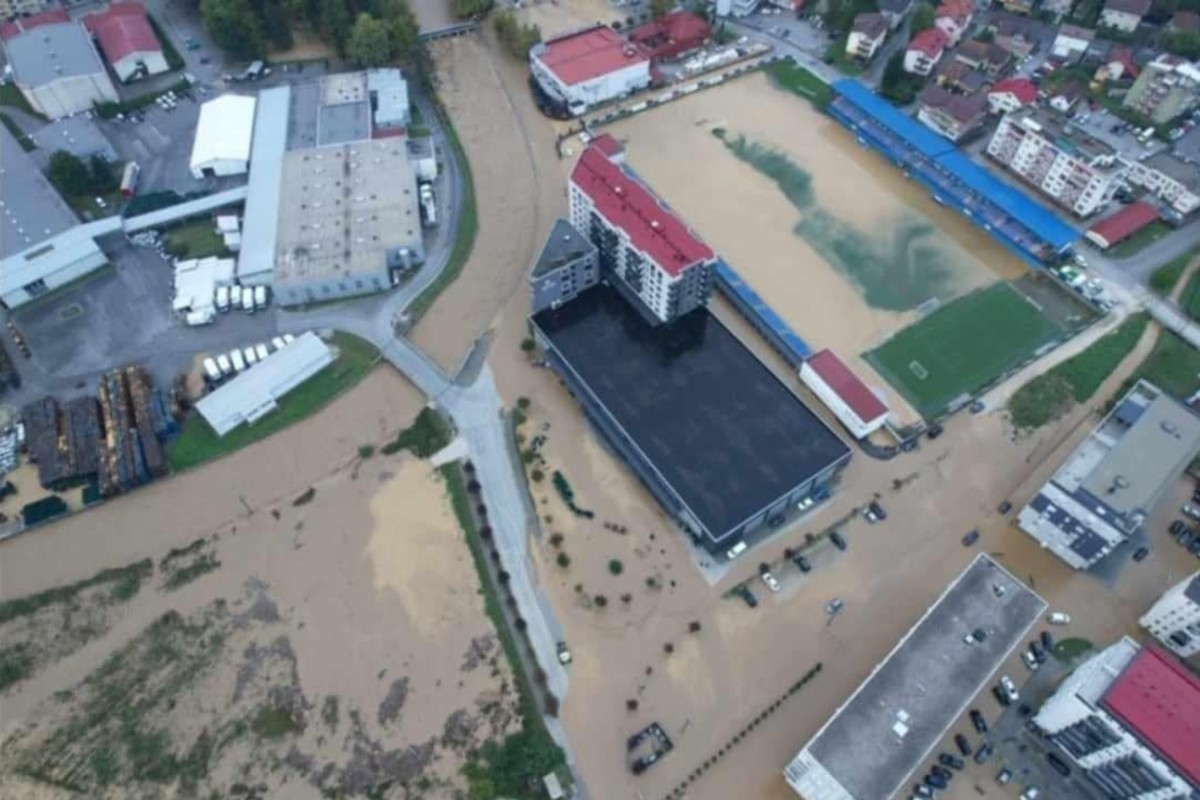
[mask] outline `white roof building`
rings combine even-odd
[[[199,180],[207,177],[243,174],[248,171],[253,134],[256,102],[254,97],[229,94],[210,100],[201,106],[189,167],[194,177]]]
[[[410,111],[407,84],[398,68],[370,70],[367,74],[368,89],[373,97],[374,103],[373,119],[375,127],[388,129],[408,125]]]
[[[175,296],[173,303],[173,310],[180,313],[193,312],[209,313],[213,310],[215,290],[220,286],[232,286],[234,282],[235,263],[233,259],[219,259],[215,257],[176,261],[174,278]]]
[[[196,402],[196,409],[220,438],[243,424],[252,424],[276,409],[279,401],[285,394],[310,378],[334,360],[334,351],[312,332],[306,332],[294,341]]]

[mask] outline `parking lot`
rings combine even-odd
[[[121,160],[138,162],[141,169],[138,188],[139,194],[171,190],[182,193],[218,187],[193,178],[188,166],[199,112],[198,102],[181,97],[174,110],[166,110],[156,104],[149,106],[139,113],[140,123],[131,119],[98,120],[98,125],[116,150]]]

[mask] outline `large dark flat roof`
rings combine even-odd
[[[715,540],[849,453],[841,439],[704,307],[666,326],[651,327],[611,288],[600,285],[560,308],[543,310],[532,318],[539,329]]]

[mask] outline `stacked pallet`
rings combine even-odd
[[[26,404],[22,411],[26,434],[26,444],[32,461],[37,464],[41,486],[51,490],[60,490],[89,480],[95,476],[99,467],[98,454],[101,431],[95,398],[88,397],[71,400],[62,408],[51,396]]]
[[[124,377],[127,384],[143,462],[152,479],[164,476],[167,472],[167,463],[160,439],[167,427],[161,411],[161,400],[153,388],[149,374],[141,366],[129,366],[124,371]]]

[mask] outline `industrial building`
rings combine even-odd
[[[1125,206],[1091,226],[1084,237],[1101,249],[1107,249],[1127,239],[1142,229],[1159,219],[1158,209],[1149,203],[1139,201]]]
[[[532,76],[542,90],[555,102],[571,114],[578,116],[594,106],[623,97],[648,87],[652,81],[650,56],[639,46],[628,41],[610,27],[603,25],[596,25],[536,44],[530,51],[529,58]]]
[[[835,433],[703,306],[667,325],[650,325],[623,294],[602,283],[560,307],[544,309],[530,318],[535,337],[545,352],[545,357],[593,422],[675,520],[696,542],[716,554],[750,535],[782,525],[800,508],[825,495],[851,454]]]
[[[529,280],[531,295],[531,313],[535,314],[547,308],[555,308],[573,299],[599,282],[599,265],[597,249],[590,241],[563,219],[557,219],[533,267]]]
[[[91,38],[80,22],[71,21],[66,10],[52,10],[0,24],[0,36],[7,61],[12,70],[14,83],[34,110],[52,119],[56,119],[89,110],[99,103],[116,102],[120,99]]]
[[[290,343],[199,400],[195,407],[219,438],[243,424],[252,424],[276,409],[281,398],[334,361],[335,353],[315,333],[306,332]]]
[[[81,159],[86,160],[93,156],[99,156],[111,162],[119,161],[118,156],[112,145],[96,124],[94,120],[85,115],[75,115],[50,122],[33,133],[31,137],[37,146],[50,153],[61,150],[71,153]]]
[[[849,129],[861,143],[874,149],[927,187],[937,202],[959,210],[1016,253],[1038,265],[1056,262],[1079,236],[1073,229],[1021,191],[1000,180],[974,162],[952,144],[895,108],[855,79],[843,79],[832,84],[835,96],[828,109],[831,116]]]
[[[1136,384],[1067,459],[1018,516],[1019,527],[1070,566],[1083,570],[1098,562],[1140,528],[1169,482],[1181,474],[1200,452],[1200,417],[1153,385],[1143,380]]]
[[[1101,209],[1112,200],[1128,169],[1111,146],[1071,126],[1066,118],[1052,112],[1032,107],[1025,107],[1002,118],[986,149],[988,156],[1079,217],[1087,217]]]
[[[1046,602],[987,555],[981,554],[948,586],[877,667],[787,765],[783,773],[791,788],[805,800],[886,800],[898,795],[906,781],[927,759],[965,709],[1046,610]],[[980,628],[988,635],[982,641],[966,642],[964,637]]]
[[[1200,165],[1183,159],[1167,151],[1162,151],[1140,161],[1130,161],[1128,179],[1130,183],[1145,188],[1170,206],[1171,210],[1182,217],[1190,215],[1200,209]]]
[[[1124,98],[1123,105],[1159,125],[1168,124],[1177,117],[1195,108],[1200,100],[1200,67],[1176,55],[1162,54],[1144,66],[1141,73]]]
[[[192,174],[198,181],[208,177],[220,177],[245,174],[249,169],[255,118],[256,99],[252,96],[227,94],[202,103],[189,164]]]
[[[570,176],[568,193],[571,224],[597,246],[601,268],[612,280],[615,287],[654,324],[667,323],[705,305],[713,284],[714,252],[637,178],[623,167],[625,151],[609,134],[596,138],[581,155]]]
[[[1035,724],[1049,736],[1103,796],[1152,800],[1189,800],[1200,794],[1200,679],[1168,654],[1155,648],[1144,648],[1127,636],[1084,662],[1058,686],[1033,717]]]
[[[283,168],[272,288],[280,305],[297,305],[386,290],[392,284],[392,273],[411,270],[424,260],[416,182],[403,138],[388,138],[285,153]]]
[[[161,45],[150,23],[144,6],[137,2],[114,2],[105,11],[87,16],[82,22],[98,43],[101,51],[116,75],[123,82],[168,72],[169,68]]]
[[[407,127],[410,117],[410,108],[407,84],[399,69],[392,68],[370,70],[366,74],[368,92],[370,93],[372,106],[372,119],[376,129],[389,130]]]
[[[802,365],[799,372],[800,379],[833,413],[856,439],[863,439],[883,426],[888,418],[888,407],[833,351],[826,349],[813,354]]]
[[[249,176],[243,219],[243,232],[237,266],[238,281],[244,285],[268,285],[271,281],[276,247],[283,159],[288,137],[291,88],[285,85],[259,92],[253,125],[254,131],[250,160],[255,165]]]
[[[1139,620],[1139,625],[1180,658],[1189,658],[1200,653],[1200,571],[1169,588]]]

